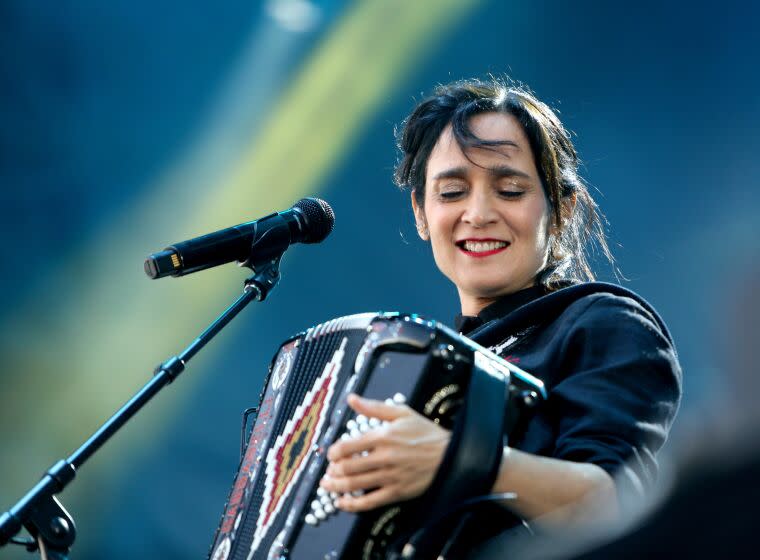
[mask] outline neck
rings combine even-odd
[[[510,294],[526,289],[535,285],[534,281],[520,288],[492,296],[483,296],[473,295],[459,290],[459,294],[461,307],[461,314],[467,316],[477,316],[484,308],[501,298]]]
[[[486,307],[497,300],[500,296],[491,298],[481,297],[464,297],[460,294],[461,311],[462,315],[469,316],[476,316]]]

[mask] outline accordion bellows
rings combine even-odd
[[[411,315],[367,313],[338,318],[319,325],[283,343],[273,359],[258,407],[258,412],[210,552],[211,560],[236,560],[383,559],[407,544],[411,535],[419,531],[432,516],[472,496],[487,493],[493,483],[504,437],[523,416],[523,411],[545,395],[541,382],[443,325]],[[375,399],[404,403],[453,432],[452,441],[430,490],[419,498],[360,514],[339,511],[334,504],[336,497],[317,485],[327,466],[326,450],[336,439],[356,437],[380,425],[380,420],[356,415],[345,403],[350,391]],[[428,538],[427,549],[431,551],[442,544]]]

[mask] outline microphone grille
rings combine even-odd
[[[333,210],[327,202],[321,199],[312,197],[308,197],[300,200],[294,204],[293,208],[299,210],[305,218],[305,227],[303,243],[318,243],[324,240],[332,231],[334,226],[335,218]]]

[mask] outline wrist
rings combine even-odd
[[[513,455],[513,450],[508,446],[504,446],[503,449],[500,462],[495,481],[492,487],[492,493],[501,493],[514,492],[514,488],[512,488],[509,479],[509,472]]]

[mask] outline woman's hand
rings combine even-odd
[[[449,432],[405,405],[391,404],[363,398],[353,394],[348,397],[348,405],[359,414],[376,418],[387,423],[369,431],[355,439],[337,442],[329,448],[327,455],[330,462],[325,476],[319,484],[330,492],[347,493],[359,490],[368,491],[362,495],[354,496],[350,495],[342,496],[337,503],[338,508],[348,511],[365,511],[393,502],[410,499],[419,496],[429,487],[440,463],[451,436]]]

